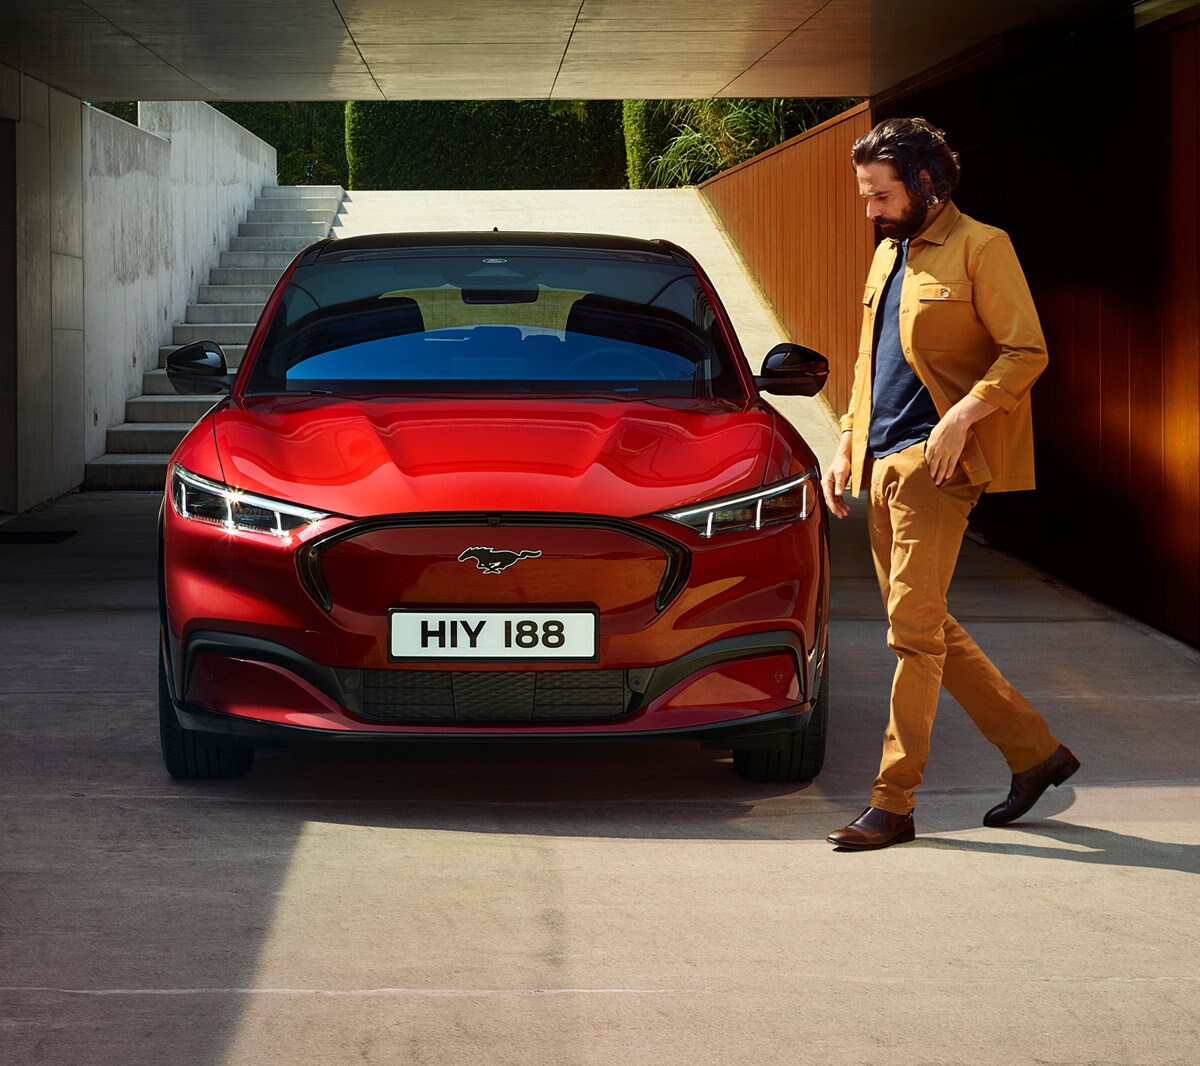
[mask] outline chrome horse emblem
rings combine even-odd
[[[525,550],[518,552],[498,550],[488,547],[471,547],[464,550],[458,558],[459,562],[474,560],[479,570],[487,574],[499,574],[522,559],[541,557],[541,550]]]

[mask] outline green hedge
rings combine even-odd
[[[625,180],[625,154],[620,102],[591,100],[583,107],[565,107],[544,102],[500,101],[429,101],[373,102],[352,101],[346,104],[346,149],[351,189],[438,189],[621,188]]]
[[[107,112],[135,126],[138,124],[138,102],[105,102],[92,104],[95,109]]]
[[[675,134],[673,119],[673,102],[660,100],[624,100],[623,105],[623,120],[627,165],[628,184],[630,188],[651,188],[652,160],[661,155]]]
[[[348,177],[344,137],[345,133],[344,106],[340,101],[323,102],[222,102],[211,105],[276,149],[279,185],[347,185]]]

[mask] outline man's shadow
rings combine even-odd
[[[1040,821],[1013,822],[1004,832],[1014,831],[1011,839],[1004,842],[918,837],[918,847],[989,854],[1016,855],[1121,867],[1173,870],[1191,874],[1200,874],[1200,845],[1163,842],[1107,830],[1047,819]],[[1032,833],[1089,850],[1065,849],[1028,843]]]

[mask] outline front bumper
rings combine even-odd
[[[176,717],[183,728],[205,734],[212,742],[233,746],[275,747],[303,741],[410,742],[532,742],[662,740],[698,741],[706,749],[732,750],[774,746],[780,735],[806,729],[812,710],[810,702],[791,708],[729,722],[649,730],[587,732],[573,731],[530,731],[495,733],[452,731],[423,731],[418,733],[339,731],[245,719],[175,702]]]
[[[741,635],[716,641],[665,665],[624,671],[624,696],[618,713],[600,721],[455,720],[454,715],[436,721],[382,720],[364,692],[363,671],[326,667],[281,644],[236,634],[204,631],[192,635],[179,668],[179,685],[165,644],[163,650],[173,707],[181,727],[208,735],[211,740],[239,745],[274,745],[300,739],[440,741],[457,740],[563,741],[568,740],[688,739],[713,748],[747,748],[775,743],[779,735],[806,727],[817,692],[800,701],[799,677],[823,675],[820,661],[809,662],[796,635],[783,631]],[[219,709],[179,698],[179,691],[204,693],[206,683],[198,675],[207,674],[208,685],[239,687],[238,704]],[[823,641],[811,656],[819,660],[824,648]],[[223,663],[232,674],[218,676]]]

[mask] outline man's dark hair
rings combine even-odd
[[[852,148],[852,165],[856,167],[877,163],[888,163],[916,201],[928,205],[948,200],[958,186],[961,173],[958,154],[946,143],[944,132],[922,118],[896,118],[882,121],[856,141]],[[921,170],[929,171],[930,187],[922,185]]]

